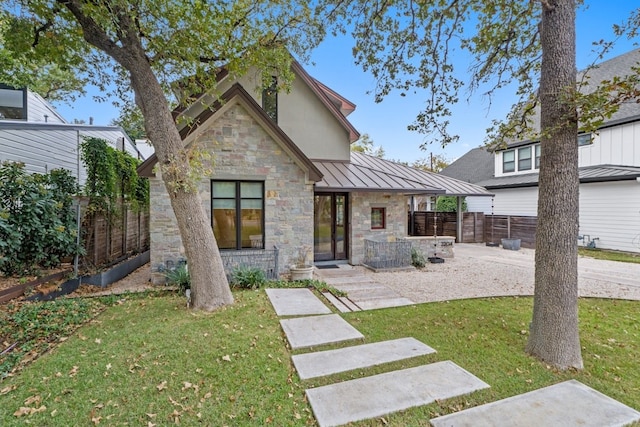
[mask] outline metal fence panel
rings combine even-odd
[[[398,240],[394,241],[380,241],[364,239],[364,258],[363,263],[364,265],[377,269],[403,268],[411,266],[411,250],[412,246],[411,242]]]
[[[250,249],[223,251],[220,252],[224,268],[228,281],[230,281],[234,270],[238,268],[257,268],[263,271],[269,280],[275,280],[279,278],[278,257],[279,259],[279,249],[275,246],[274,249]]]

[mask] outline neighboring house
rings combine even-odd
[[[622,105],[619,111],[606,121],[595,133],[576,135],[579,148],[580,206],[580,244],[593,244],[601,248],[640,252],[640,103],[630,102]],[[528,140],[515,142],[496,152],[491,166],[477,167],[482,163],[476,163],[473,168],[466,154],[442,173],[483,186],[494,193],[493,210],[475,198],[468,198],[466,202],[476,210],[489,214],[493,211],[497,215],[514,215],[537,216],[539,155],[541,154],[539,141]],[[632,72],[631,68],[640,62],[640,50],[635,50],[604,62],[588,72],[591,84],[595,85],[600,81]],[[470,169],[465,171],[465,176],[459,171],[466,167]]]
[[[135,145],[119,126],[98,126],[67,123],[61,115],[45,100],[37,94],[25,88],[16,89],[0,84],[0,162],[13,161],[25,163],[26,170],[33,173],[45,173],[53,169],[62,168],[69,170],[78,180],[80,184],[84,183],[86,176],[80,156],[79,145],[83,139],[91,137],[103,139],[120,149],[124,149],[135,157],[142,158]]]
[[[278,246],[280,253],[280,272],[286,270],[301,247],[311,247],[314,261],[345,261],[360,265],[364,255],[364,239],[383,239],[407,236],[408,197],[419,194],[490,195],[484,188],[350,151],[350,144],[358,139],[359,134],[346,117],[356,106],[312,77],[297,63],[293,63],[295,78],[289,93],[257,89],[260,85],[253,73],[238,81],[230,81],[223,75],[219,82],[220,101],[206,95],[185,111],[177,109],[175,116],[187,115],[195,119],[179,129],[185,145],[196,144],[214,154],[212,174],[200,180],[199,189],[204,207],[210,218],[220,250],[269,249]],[[139,167],[139,174],[151,177],[151,254],[152,270],[157,273],[166,265],[176,264],[184,255],[176,222],[159,170],[154,169],[157,159],[153,155]],[[161,281],[161,275],[156,273],[154,280]]]

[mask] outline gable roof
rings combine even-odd
[[[629,180],[635,180],[640,177],[640,167],[612,165],[598,165],[579,168],[579,179],[580,183],[607,182]],[[539,173],[520,174],[488,179],[477,183],[488,189],[500,189],[509,188],[532,187],[538,186]]]
[[[356,105],[335,91],[316,79],[312,78],[314,82],[334,103],[340,110],[343,115],[347,116],[351,113],[356,109]]]
[[[377,191],[398,192],[406,194],[421,194],[461,196],[489,196],[493,194],[481,187],[438,174],[417,169],[387,160],[356,152],[352,152],[350,162],[322,161],[315,161],[316,166],[324,175],[322,180],[316,183],[315,187],[316,191]]]
[[[580,92],[585,93],[592,93],[602,81],[625,76],[635,74],[633,67],[640,67],[640,49],[635,49],[626,53],[605,61],[578,73],[577,81],[580,82],[584,79],[585,86],[581,87]],[[633,101],[629,101],[621,104],[618,110],[610,118],[606,118],[603,124],[599,129],[640,120],[640,102]],[[537,139],[529,139],[508,142],[507,146],[496,149],[498,151],[519,146],[524,145],[537,141]],[[534,114],[530,117],[532,128],[536,130],[540,130],[540,107],[538,103]]]
[[[495,159],[495,155],[483,147],[478,147],[469,151],[438,173],[446,176],[470,183],[475,183],[492,178],[494,175]]]
[[[298,147],[286,134],[266,113],[245,90],[239,83],[235,83],[220,97],[220,101],[215,102],[211,107],[206,109],[202,112],[188,125],[183,127],[180,131],[180,137],[184,140],[218,112],[223,105],[234,100],[238,100],[258,120],[262,127],[279,140],[292,157],[298,161],[300,165],[308,171],[310,180],[315,181],[322,179],[322,174],[317,168]],[[146,177],[153,176],[153,168],[157,162],[157,157],[155,153],[138,167],[138,175]]]

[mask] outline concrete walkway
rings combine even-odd
[[[474,392],[490,386],[449,360],[408,368],[304,390],[320,427],[341,425],[353,422],[383,416],[387,414]],[[569,381],[559,384],[430,420],[433,427],[492,426],[581,426],[606,427],[621,426],[640,421],[639,412],[576,381]],[[282,313],[294,312],[303,317],[281,319],[281,325],[292,348],[296,349],[319,346],[332,343],[364,339],[363,335],[337,314],[316,315],[323,303],[311,291],[303,292],[299,289],[270,290],[266,291],[275,309]],[[361,344],[333,350],[318,351],[293,355],[292,359],[301,379],[316,378],[356,369],[364,369],[390,362],[433,353],[434,349],[412,338],[404,338],[379,343]],[[291,304],[292,309],[288,310],[285,304]]]

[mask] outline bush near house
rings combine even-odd
[[[40,268],[53,268],[59,266],[63,258],[81,253],[81,247],[76,244],[76,226],[72,204],[72,197],[78,190],[76,179],[66,170],[53,170],[46,174],[30,174],[26,172],[22,163],[4,162],[0,167],[0,271],[5,275],[19,275],[31,273]]]

